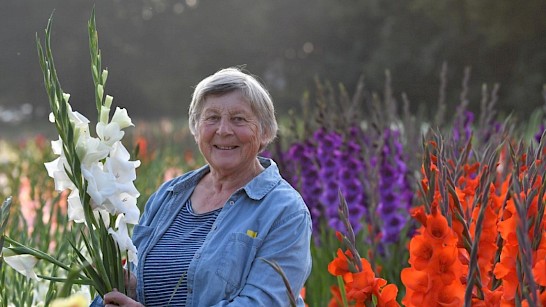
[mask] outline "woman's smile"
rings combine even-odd
[[[200,150],[213,171],[226,175],[246,176],[247,172],[254,173],[257,162],[256,158],[262,144],[258,119],[241,91],[234,91],[226,94],[209,96],[205,99],[204,106],[200,117],[196,136],[196,140]]]

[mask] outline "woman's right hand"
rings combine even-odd
[[[104,301],[105,307],[113,307],[117,306],[130,307],[143,307],[145,306],[122,293],[114,289],[114,291],[104,294]]]

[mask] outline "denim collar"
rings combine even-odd
[[[264,170],[238,191],[244,190],[248,197],[254,200],[260,200],[272,190],[279,182],[281,178],[277,165],[273,160],[268,158],[258,157],[259,161],[264,168]],[[194,188],[204,175],[206,175],[210,170],[210,165],[205,165],[189,173],[185,176],[178,177],[177,179],[173,180],[167,190],[176,193]]]

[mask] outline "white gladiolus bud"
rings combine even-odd
[[[63,97],[65,102],[68,103],[70,96],[70,94],[68,93],[63,93]]]
[[[102,107],[101,105],[100,118],[100,122],[106,124],[108,123],[110,110],[109,106],[107,106],[103,105]]]
[[[109,95],[106,95],[105,102],[104,101],[105,106],[109,108],[110,109],[113,99],[113,97]]]
[[[51,123],[54,123],[55,121],[55,116],[52,111],[51,113],[50,111],[49,116],[48,118]]]
[[[99,84],[97,86],[97,93],[100,100],[102,100],[103,99],[104,91],[103,85]]]
[[[108,70],[104,69],[102,72],[102,83],[105,84],[108,76]]]

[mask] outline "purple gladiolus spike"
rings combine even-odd
[[[542,136],[545,130],[545,125],[543,124],[541,124],[538,132],[534,137],[537,143],[540,143]]]
[[[398,241],[400,232],[409,218],[408,209],[412,200],[408,196],[412,192],[407,192],[410,186],[407,180],[407,168],[404,162],[403,157],[402,147],[399,141],[399,132],[388,129],[384,133],[384,148],[382,148],[379,167],[380,180],[379,187],[380,202],[376,210],[382,221],[382,242],[386,243]]]

